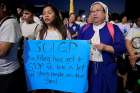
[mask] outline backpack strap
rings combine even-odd
[[[38,24],[37,24],[34,29],[34,32],[38,32],[36,31],[38,26],[40,25]]]
[[[114,31],[115,33],[114,27],[112,23],[107,23],[107,26],[110,34],[113,40],[114,43]]]
[[[39,25],[40,24],[37,24],[34,29],[34,34],[36,38],[38,32],[37,29]]]
[[[2,20],[0,23],[0,26],[7,20],[15,17],[8,16],[3,19]]]

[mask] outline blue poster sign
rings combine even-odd
[[[24,61],[26,77],[27,82],[28,90],[45,89],[60,90],[60,91],[69,92],[82,93],[86,92],[88,87],[87,82],[88,84],[88,77],[87,79],[88,74],[89,54],[89,45],[87,41],[81,40],[35,40],[27,40],[29,41],[25,41],[24,52]]]

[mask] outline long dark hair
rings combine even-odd
[[[15,1],[9,0],[0,0],[0,5],[3,9],[4,6],[6,6],[6,12],[7,16],[16,15],[16,5]]]
[[[53,25],[51,26],[54,26],[57,30],[58,28],[58,30],[61,34],[62,35],[62,39],[66,39],[66,32],[67,34],[66,29],[61,18],[58,10],[57,9],[57,8],[50,4],[46,4],[48,5],[45,5],[43,9],[47,7],[49,7],[53,10],[55,14],[55,18],[51,24]],[[43,26],[41,30],[39,36],[41,41],[42,39],[43,41],[43,39],[45,32],[47,33],[48,26],[45,24],[44,20],[42,20],[43,24]]]

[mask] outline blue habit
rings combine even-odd
[[[99,34],[100,36],[100,42],[111,46],[114,48],[114,54],[110,53],[106,51],[102,51],[103,62],[91,62],[90,60],[89,69],[89,86],[88,93],[117,93],[117,64],[115,62],[115,56],[116,56],[120,55],[124,53],[126,49],[125,44],[125,39],[122,32],[120,30],[116,25],[113,25],[115,31],[114,32],[114,41],[108,29],[107,24],[101,29],[100,30]],[[89,40],[93,37],[94,33],[93,26],[92,24],[84,25],[80,32],[78,36],[78,39],[83,40]]]

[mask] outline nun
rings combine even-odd
[[[120,30],[116,25],[112,24],[113,30],[114,32],[113,37],[111,34],[109,30],[108,23],[108,7],[103,3],[98,1],[93,3],[90,8],[90,12],[93,18],[93,24],[89,24],[81,29],[79,36],[78,34],[78,39],[81,40],[89,40],[91,45],[90,59],[89,66],[89,75],[88,79],[89,83],[88,89],[88,93],[117,93],[117,63],[115,63],[115,57],[120,55],[124,53],[126,49],[125,46],[125,39],[122,32]]]

